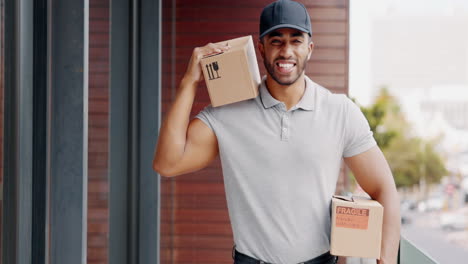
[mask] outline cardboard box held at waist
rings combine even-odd
[[[332,201],[332,210],[331,249],[331,254],[337,256],[345,256],[380,259],[383,214],[383,206],[376,201],[365,198],[355,197],[333,196]]]
[[[222,53],[207,56],[201,59],[201,65],[212,106],[214,107],[254,98],[258,95],[258,90],[261,80],[252,38],[251,36],[247,36],[218,43],[224,45],[230,44],[230,49]]]

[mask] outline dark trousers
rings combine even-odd
[[[271,263],[265,262],[261,260],[258,260],[249,256],[239,252],[233,248],[233,254],[234,264],[273,264]],[[336,264],[338,259],[337,257],[333,256],[328,252],[325,253],[313,259],[297,264]]]

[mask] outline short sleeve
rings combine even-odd
[[[197,118],[198,118],[214,131],[215,131],[214,126],[215,121],[214,114],[214,110],[212,106],[210,105],[207,106],[194,117]]]
[[[357,155],[366,151],[375,146],[376,142],[374,138],[368,122],[364,115],[358,106],[348,98],[346,98],[346,102],[345,131],[343,157],[351,157]]]

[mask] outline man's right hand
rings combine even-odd
[[[211,43],[201,47],[195,48],[193,52],[186,72],[182,80],[175,99],[171,106],[167,115],[161,127],[155,154],[153,161],[153,169],[164,176],[174,176],[198,170],[207,166],[218,154],[218,147],[216,135],[207,125],[197,118],[189,120],[191,110],[195,96],[198,83],[203,80],[203,74],[200,64],[200,60],[205,56],[223,52],[231,48],[227,45],[215,44]]]
[[[189,62],[188,67],[183,79],[187,81],[197,83],[203,80],[203,73],[200,64],[201,59],[206,56],[210,55],[224,52],[230,49],[229,45],[210,43],[202,47],[198,47],[193,50],[192,55]]]

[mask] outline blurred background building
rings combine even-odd
[[[398,105],[399,117],[405,120],[405,137],[415,139],[423,150],[430,145],[441,160],[447,171],[439,180],[430,183],[425,181],[426,166],[416,167],[416,176],[422,179],[410,189],[402,188],[402,212],[404,225],[403,234],[441,263],[449,263],[459,258],[465,258],[468,254],[468,231],[467,189],[468,175],[468,45],[468,2],[459,0],[438,1],[434,0],[422,1],[383,0],[365,1],[351,1],[350,16],[350,96],[355,98],[362,106],[371,107],[382,97],[382,87],[394,98]],[[415,156],[410,153],[400,153],[401,157],[407,156],[407,160],[394,160],[390,157],[391,162],[404,161],[408,164],[414,163]],[[457,231],[446,231],[452,228]],[[417,148],[414,152],[420,152]]]

